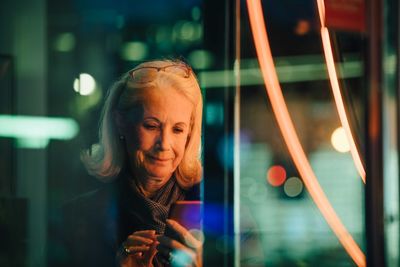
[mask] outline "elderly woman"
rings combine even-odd
[[[110,90],[103,109],[99,134],[99,143],[94,145],[82,154],[82,159],[89,173],[108,183],[101,189],[82,196],[68,204],[65,208],[68,245],[68,251],[72,266],[122,266],[126,267],[141,266],[176,266],[180,263],[170,263],[171,255],[179,255],[185,266],[202,266],[202,244],[191,233],[176,221],[168,220],[170,206],[176,201],[197,198],[198,185],[201,179],[200,147],[202,112],[202,96],[197,80],[190,66],[181,61],[161,60],[142,63],[122,77]],[[166,227],[172,228],[181,239],[176,240],[164,235]]]

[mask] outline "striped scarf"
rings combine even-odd
[[[130,221],[134,223],[139,230],[155,229],[158,234],[163,234],[166,226],[165,222],[168,217],[169,210],[172,203],[185,198],[185,192],[177,183],[175,176],[172,176],[166,184],[156,192],[156,194],[150,198],[145,197],[137,188],[131,177],[125,177],[125,191],[124,195],[125,201],[122,203],[128,214]]]

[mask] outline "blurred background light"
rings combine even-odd
[[[310,32],[311,28],[311,25],[309,21],[303,19],[299,19],[301,20],[298,20],[296,25],[294,31],[296,34],[301,36],[306,34]]]
[[[0,137],[16,138],[25,140],[21,141],[22,143],[32,139],[39,140],[53,139],[64,140],[68,140],[74,138],[79,131],[79,127],[76,121],[70,118],[56,118],[32,116],[22,116],[4,115],[0,115]]]
[[[177,37],[174,32],[172,34],[171,31],[172,31],[170,27],[168,26],[161,26],[157,28],[155,34],[155,39],[156,43],[160,44],[171,43],[171,41],[176,39]]]
[[[16,146],[17,148],[34,149],[41,149],[46,148],[49,143],[49,139],[39,138],[18,138],[16,142]]]
[[[180,35],[182,39],[189,40],[193,40],[195,36],[195,23],[189,21],[185,21],[187,22],[182,23],[180,29]]]
[[[326,66],[321,56],[317,55],[307,55],[304,56],[275,57],[276,69],[280,83],[291,83],[309,81],[327,80],[328,79]],[[202,88],[211,88],[229,86],[235,86],[236,79],[233,70],[219,70],[215,71],[203,71],[198,74]],[[240,78],[240,82],[242,86],[263,84],[263,82],[259,66],[256,59],[245,59],[241,61]],[[335,64],[342,70],[338,73],[338,77],[343,78],[350,78],[361,77],[363,72],[363,63],[349,55],[349,61]],[[229,77],[226,79],[221,79],[221,77]]]
[[[73,101],[69,103],[69,109],[74,118],[80,118],[90,116],[89,110],[96,107],[101,101],[103,98],[103,91],[97,86],[96,85],[96,89],[92,94],[82,97],[75,97]]]
[[[219,103],[206,102],[205,115],[206,115],[205,120],[207,125],[222,125],[224,117],[224,109],[223,104]]]
[[[121,15],[117,15],[119,16],[116,16],[115,20],[115,24],[118,29],[122,29],[125,25],[125,17]]]
[[[57,36],[54,42],[54,48],[56,51],[63,52],[67,52],[72,51],[75,47],[76,42],[74,34],[69,32],[65,32],[67,33],[62,33]]]
[[[259,183],[255,182],[254,183],[248,186],[246,192],[243,193],[247,195],[245,196],[254,204],[261,204],[265,203],[266,199],[267,189],[266,191],[266,186],[261,186]]]
[[[350,148],[345,131],[342,127],[337,127],[339,128],[335,129],[331,136],[331,143],[335,150],[336,150],[342,153],[345,153],[350,151]]]
[[[199,7],[196,6],[192,8],[191,13],[192,19],[195,21],[199,21],[201,17],[201,11]]]
[[[193,50],[188,56],[188,60],[191,65],[196,69],[206,69],[211,67],[214,61],[214,57],[213,57],[212,53],[206,50]]]
[[[202,39],[203,31],[202,26],[200,23],[188,21],[178,21],[173,27],[173,34],[172,32],[174,39],[175,39],[182,42],[192,42],[199,41]]]
[[[301,180],[297,177],[291,177],[287,179],[284,185],[284,191],[287,196],[292,197],[296,197],[300,195],[302,193],[303,189],[303,184]]]
[[[80,94],[81,95],[89,95],[93,93],[95,91],[96,87],[96,82],[94,78],[89,74],[85,73],[81,73],[79,76],[79,78],[75,79],[73,85],[74,90]]]
[[[148,48],[147,44],[143,42],[136,41],[134,42],[127,42],[122,46],[121,51],[121,55],[122,59],[129,61],[139,61],[145,59],[148,55]]]
[[[268,171],[267,172],[267,180],[269,184],[275,187],[281,186],[285,181],[286,179],[286,171],[282,166],[278,165],[273,165],[275,166],[270,167]]]

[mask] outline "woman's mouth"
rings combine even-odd
[[[161,157],[153,156],[149,156],[152,160],[160,162],[166,162],[170,160],[170,158]]]

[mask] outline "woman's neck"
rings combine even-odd
[[[149,177],[139,176],[135,176],[136,186],[138,189],[145,197],[150,198],[155,195],[157,191],[167,183],[169,179],[165,181],[161,181],[158,179]]]

